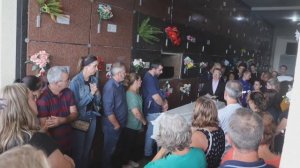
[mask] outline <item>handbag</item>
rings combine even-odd
[[[90,122],[88,121],[78,119],[76,120],[71,123],[71,126],[75,129],[82,131],[87,132],[90,126]]]

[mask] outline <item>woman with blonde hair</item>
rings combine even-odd
[[[218,115],[216,106],[213,100],[206,97],[199,97],[196,101],[193,113],[192,124],[192,142],[190,146],[200,148],[205,151],[207,162],[207,167],[218,167],[221,160],[222,155],[225,149],[225,136],[223,130],[219,126]]]
[[[37,149],[30,145],[26,145],[19,147],[15,147],[12,149],[7,151],[0,155],[0,167],[19,168],[50,168],[50,166],[45,155],[43,151]]]
[[[47,135],[45,133],[39,132],[40,128],[36,116],[32,112],[29,106],[28,101],[28,91],[27,87],[23,84],[16,83],[11,85],[6,86],[1,90],[0,97],[4,100],[0,102],[5,104],[0,110],[0,154],[16,146],[20,146],[28,143],[44,151],[47,155],[47,159],[52,167],[59,168],[63,167],[68,168],[75,167],[72,159],[65,154],[64,156],[58,148],[57,144]]]

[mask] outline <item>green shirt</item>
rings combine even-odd
[[[206,168],[207,164],[206,163],[206,157],[204,153],[201,149],[195,148],[190,148],[190,150],[187,154],[183,155],[177,155],[171,154],[161,159],[149,163],[144,167],[147,168]]]
[[[128,108],[128,112],[127,123],[126,127],[135,130],[141,130],[142,128],[142,123],[137,119],[136,118],[131,110],[135,108],[139,108],[138,109],[142,114],[142,99],[140,95],[132,92],[131,91],[127,91],[126,94]]]

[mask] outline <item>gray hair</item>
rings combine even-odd
[[[229,124],[229,128],[228,133],[230,138],[237,149],[242,150],[258,150],[261,140],[263,136],[264,128],[262,118],[257,114],[246,108],[240,108],[236,110],[236,111],[231,117]]]
[[[157,145],[167,149],[167,151],[172,152],[176,150],[182,150],[185,148],[190,146],[191,140],[191,131],[190,127],[187,122],[181,115],[175,114],[171,114],[165,113],[160,119],[158,123],[159,128],[159,132],[156,138]]]
[[[241,97],[242,93],[242,86],[240,82],[241,81],[235,80],[232,80],[228,81],[225,87],[225,90],[228,96],[234,99],[239,99],[237,98]]]
[[[51,67],[48,71],[47,75],[47,79],[49,83],[55,83],[61,81],[61,77],[63,73],[69,74],[69,67],[67,66],[53,66],[55,67]]]
[[[280,87],[280,83],[277,78],[270,78],[267,82],[271,87],[277,91],[279,91]]]
[[[117,63],[113,63],[111,67],[111,72],[112,76],[114,76],[118,73],[124,70],[125,70],[125,65],[124,64],[120,62],[115,62]]]

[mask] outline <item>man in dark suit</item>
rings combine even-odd
[[[225,84],[224,80],[221,80],[221,73],[222,75],[221,69],[217,68],[216,67],[213,71],[212,79],[207,81],[204,85],[199,94],[200,96],[204,96],[205,95],[212,98],[217,99],[221,101],[224,101],[224,96]]]

